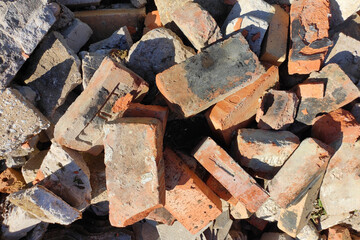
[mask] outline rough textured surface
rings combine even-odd
[[[296,86],[296,94],[300,100],[308,98],[316,98],[321,99],[324,97],[325,89],[325,83],[323,82],[310,82],[306,83],[301,83]]]
[[[55,114],[55,110],[61,106],[65,101],[68,95],[77,85],[81,84],[80,61],[76,54],[70,49],[62,35],[57,32],[52,32],[49,36],[48,34],[31,56],[29,60],[29,64],[21,70],[22,75],[20,80],[22,80],[35,91],[39,93],[40,99],[37,104],[41,112],[53,122],[51,123],[57,123],[58,118]]]
[[[186,47],[178,36],[170,30],[165,28],[157,28],[147,33],[136,43],[131,47],[127,60],[127,66],[142,77],[153,86],[155,79],[155,75],[167,69],[177,63],[179,63],[194,55],[194,51],[190,47]]]
[[[360,91],[346,75],[337,64],[329,64],[323,68],[320,72],[315,72],[310,75],[309,79],[304,82],[323,82],[326,84],[326,88],[324,97],[320,99],[316,98],[312,98],[302,99],[299,105],[296,120],[305,124],[309,125],[313,124],[316,116],[320,113],[325,113],[330,112],[339,108],[351,102],[360,96]]]
[[[0,142],[0,155],[6,155],[19,148],[21,144],[25,142],[30,137],[37,134],[42,130],[48,128],[50,124],[48,120],[42,115],[38,109],[37,109],[15,89],[8,88],[0,93],[0,133],[1,137]]]
[[[10,168],[5,169],[0,175],[0,192],[3,193],[11,193],[16,192],[25,187],[25,181],[22,175],[18,170]]]
[[[278,205],[270,196],[261,207],[256,211],[255,215],[256,217],[264,220],[269,222],[273,222],[278,221],[281,208]]]
[[[247,86],[256,80],[264,71],[256,56],[250,49],[246,41],[241,34],[236,34],[228,39],[210,46],[198,54],[190,58],[185,61],[170,68],[161,73],[156,76],[156,84],[162,94],[166,99],[171,109],[175,112],[183,116],[188,117],[196,114],[206,109],[212,105],[224,99],[242,88]]]
[[[252,51],[258,56],[260,55],[261,45],[270,22],[275,12],[275,8],[269,4],[262,0],[255,0],[251,1],[243,0],[238,0],[233,7],[226,20],[221,30],[228,35],[238,30],[245,31],[247,32],[246,39],[248,42]]]
[[[113,33],[110,37],[101,41],[94,43],[89,46],[89,52],[94,52],[100,50],[112,49],[114,48],[122,50],[128,50],[133,44],[133,42],[130,34],[128,28],[126,26],[122,27]]]
[[[350,240],[352,239],[348,228],[340,226],[335,226],[330,228],[329,229],[328,238],[326,239],[331,240]]]
[[[84,89],[87,87],[92,77],[101,64],[105,57],[108,55],[111,50],[99,50],[95,52],[89,52],[83,51],[78,54],[81,58],[82,62],[81,66],[82,70],[82,74],[83,80],[82,85]]]
[[[299,138],[291,132],[285,131],[275,131],[256,129],[238,129],[237,136],[234,141],[232,151],[237,162],[240,162],[241,166],[252,169],[255,172],[256,176],[268,179],[272,179],[277,172],[298,146],[300,142]]]
[[[287,129],[294,121],[296,114],[299,101],[295,93],[284,91],[271,89],[268,93],[266,93],[262,99],[261,105],[257,112],[256,116],[256,120],[259,128],[264,129],[283,130]]]
[[[41,151],[33,156],[27,160],[25,164],[21,169],[22,174],[26,183],[29,183],[34,181],[36,177],[38,171],[48,151],[46,150],[42,151]]]
[[[67,225],[82,217],[81,212],[72,207],[60,198],[53,193],[42,186],[35,185],[31,188],[14,193],[9,196],[9,200],[14,204],[25,210],[40,220],[45,222],[52,223],[56,223],[60,224]]]
[[[218,27],[216,22],[209,13],[198,4],[193,2],[186,2],[185,4],[173,10],[171,14],[172,19],[190,41],[196,49],[200,50],[210,44],[222,38],[219,27]],[[193,17],[196,17],[196,21],[194,21]]]
[[[316,227],[312,221],[309,221],[308,224],[303,227],[301,231],[297,234],[296,239],[297,240],[318,240],[320,237],[320,235]]]
[[[287,46],[289,26],[289,14],[282,9],[279,5],[274,5],[275,13],[270,23],[267,36],[264,40],[264,49],[261,55],[260,60],[265,61],[278,66],[285,61],[287,52]]]
[[[164,206],[190,233],[195,234],[203,228],[210,222],[216,218],[221,214],[221,201],[195,173],[191,171],[177,155],[170,149],[166,148],[164,152],[165,172],[166,193],[165,198],[166,201]]]
[[[208,123],[212,130],[228,145],[230,144],[233,132],[237,129],[247,126],[255,114],[259,105],[259,99],[262,97],[266,90],[277,84],[279,80],[279,73],[277,67],[273,66],[268,69],[267,72],[263,74],[252,83],[214,105],[205,115]]]
[[[267,194],[256,182],[253,178],[244,171],[229,155],[210,138],[208,137],[201,141],[194,151],[194,156],[205,169],[212,175],[229,191],[232,196],[245,205],[248,210],[253,213],[266,201],[269,196]]]
[[[38,172],[37,179],[41,184],[59,196],[76,209],[82,210],[89,206],[91,198],[90,172],[81,154],[73,150],[61,146],[55,143],[53,143],[44,159]]]
[[[89,39],[93,32],[91,28],[80,20],[76,18],[73,21],[68,27],[61,32],[64,37],[67,44],[75,53],[79,52],[80,48],[85,45],[85,44]]]
[[[8,85],[25,61],[33,51],[55,21],[56,20],[50,8],[46,5],[47,1],[29,0],[31,1],[2,1],[0,4],[0,50],[0,58],[1,62],[0,75],[0,89],[4,88]]]
[[[163,207],[162,208],[158,208],[152,211],[146,218],[147,219],[148,219],[158,222],[168,225],[172,225],[176,219],[174,217],[170,212]]]
[[[202,229],[200,229],[198,233],[194,234],[191,234],[179,221],[175,221],[173,225],[169,226],[164,224],[160,224],[156,226],[158,232],[161,240],[173,240],[175,235],[177,238],[177,240],[194,240],[201,235],[201,233],[205,231],[212,223],[210,223]]]
[[[268,188],[271,196],[282,208],[286,208],[288,205],[298,201],[302,197],[306,194],[307,190],[315,184],[325,171],[329,160],[333,154],[333,149],[320,141],[312,138],[304,139],[299,146],[286,162],[280,170],[270,182]]]
[[[96,155],[100,153],[103,149],[102,142],[102,127],[107,121],[111,120],[113,115],[112,108],[116,101],[131,92],[136,101],[140,101],[144,96],[148,89],[146,82],[137,75],[125,67],[113,61],[109,58],[105,58],[99,68],[93,76],[88,86],[72,104],[55,126],[54,135],[55,140],[60,144],[79,151],[88,151]]]
[[[159,12],[160,11],[156,10],[151,12],[150,12],[146,15],[144,23],[145,27],[144,26],[143,34],[145,34],[150,31],[156,28],[163,27],[163,26],[160,19]]]
[[[292,45],[289,54],[288,70],[290,74],[308,74],[314,71],[319,71],[321,65],[328,47],[332,45],[332,42],[328,38],[330,10],[329,0],[299,0],[292,3],[290,14],[290,34]]]
[[[164,163],[162,157],[163,128],[162,124],[158,119],[148,118],[123,118],[107,124],[104,127],[105,134],[104,138],[105,152],[106,178],[106,183],[110,206],[109,218],[112,226],[123,227],[134,223],[146,217],[154,209],[162,207],[165,201]]]

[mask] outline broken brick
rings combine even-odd
[[[325,87],[325,86],[324,82],[319,82],[313,81],[315,82],[311,82],[301,83],[296,86],[296,94],[297,96],[300,100],[308,98],[316,98],[320,99],[324,97]]]
[[[158,119],[150,118],[122,118],[112,122],[107,123],[104,127],[105,137],[104,135],[106,175],[106,184],[108,193],[110,213],[109,218],[112,226],[123,227],[134,223],[144,218],[155,209],[162,207],[165,201],[164,164],[162,159],[163,125]]]
[[[264,71],[255,54],[250,50],[246,41],[241,34],[236,34],[223,41],[210,46],[198,54],[156,75],[156,84],[158,88],[167,101],[171,109],[182,116],[187,117],[194,115],[206,109],[212,105],[222,100],[243,88],[254,82]]]
[[[326,169],[329,160],[332,156],[334,152],[333,149],[320,141],[312,138],[307,138],[301,142],[298,148],[294,152],[275,176],[270,182],[268,187],[271,197],[283,208],[285,208],[305,194],[307,190],[316,183],[318,179],[322,177],[322,175]]]
[[[8,168],[0,174],[0,192],[5,193],[11,193],[16,192],[25,187],[25,181],[22,175],[19,171],[12,168]]]
[[[209,13],[198,4],[194,2],[190,1],[175,9],[173,11],[171,14],[172,19],[185,35],[193,45],[196,49],[200,50],[205,47],[222,38],[219,27],[216,22]],[[196,17],[196,21],[194,21],[193,17]]]
[[[22,174],[27,184],[28,183],[33,182],[35,179],[38,171],[48,151],[46,150],[42,151],[41,151],[30,158],[29,158],[21,169]]]
[[[248,210],[253,213],[266,201],[269,196],[256,182],[253,178],[244,171],[229,155],[210,138],[208,137],[201,141],[194,151],[194,156],[204,167],[213,176],[229,191],[232,196],[245,205]]]
[[[238,200],[237,200],[228,192],[224,186],[223,186],[211,175],[206,182],[206,185],[216,194],[222,199],[226,201],[230,204],[234,206],[238,203]]]
[[[279,80],[279,73],[277,67],[273,66],[268,69],[267,72],[262,75],[252,83],[214,105],[205,115],[208,123],[212,130],[229,146],[233,132],[237,129],[245,127],[252,121],[259,105],[259,99],[262,97],[266,90],[276,85]]]
[[[352,238],[349,231],[350,230],[345,227],[339,226],[336,226],[329,228],[328,237],[327,239],[330,240],[352,240]]]
[[[88,86],[72,104],[58,122],[55,127],[54,134],[55,141],[64,146],[80,151],[87,151],[96,155],[100,153],[103,149],[102,142],[102,127],[107,121],[111,120],[113,115],[112,108],[116,101],[120,98],[131,92],[134,96],[135,100],[140,101],[148,90],[146,82],[130,70],[107,57],[103,61],[101,65],[92,78]]]
[[[146,15],[144,23],[145,26],[143,31],[143,35],[152,30],[156,28],[163,27],[163,26],[160,19],[159,12],[160,11],[157,10],[150,12]]]
[[[262,99],[261,106],[258,110],[256,115],[256,119],[259,128],[264,129],[284,130],[288,128],[294,121],[295,115],[296,117],[297,107],[299,102],[297,97],[295,93],[285,91],[275,90],[271,90],[267,93],[266,93]]]
[[[164,150],[165,173],[166,193],[165,209],[167,209],[190,233],[194,234],[198,232],[221,214],[221,210],[222,208],[220,199],[209,188],[195,173],[191,171],[173,151],[168,148]]]
[[[159,222],[164,223],[162,224],[172,225],[176,219],[172,215],[172,214],[163,207],[153,210],[146,218],[147,219],[148,219]]]
[[[290,34],[292,45],[289,54],[288,70],[290,74],[308,74],[314,71],[319,71],[327,50],[332,45],[332,41],[328,37],[330,10],[329,0],[299,0],[292,3],[290,13]]]
[[[267,179],[272,179],[277,172],[298,146],[300,142],[299,138],[291,132],[285,131],[274,131],[258,129],[239,129],[233,143],[232,150],[236,161],[242,166],[253,170],[256,176]]]
[[[325,93],[324,97],[320,99],[316,98],[310,98],[302,99],[299,105],[296,120],[300,122],[308,125],[312,125],[314,123],[315,119],[319,113],[325,113],[333,111],[351,102],[360,96],[360,92],[359,90],[337,64],[328,64],[319,72],[315,72],[310,75],[309,79],[305,81],[305,83],[312,82],[324,82],[326,85]]]

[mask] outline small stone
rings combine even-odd
[[[21,169],[21,171],[26,183],[28,183],[33,182],[36,178],[37,173],[48,151],[46,150],[42,151],[41,151],[32,157],[28,159],[28,160]]]
[[[3,193],[11,193],[16,192],[25,187],[25,181],[21,173],[21,172],[11,168],[8,168],[0,174],[0,192]]]
[[[131,0],[131,3],[137,8],[141,8],[145,6],[147,2],[147,0]]]
[[[89,46],[89,52],[95,52],[99,50],[119,49],[122,50],[129,50],[133,43],[131,36],[127,27],[126,26],[122,27],[113,33],[110,37],[101,41],[94,43]]]
[[[61,33],[63,35],[66,42],[69,47],[76,53],[81,49],[89,39],[93,32],[91,28],[80,20],[76,18],[73,21],[68,27],[64,29]]]
[[[264,129],[283,130],[287,129],[294,121],[297,112],[297,108],[299,101],[295,93],[285,91],[275,90],[271,90],[265,94],[262,100],[261,105],[257,112],[256,116],[256,120],[259,128]]]
[[[78,219],[82,217],[81,213],[76,209],[72,207],[60,198],[53,193],[42,186],[36,185],[31,188],[14,193],[9,196],[9,200],[14,204],[18,206],[33,215],[40,220],[46,222],[51,223],[55,223],[64,225],[68,225]]]

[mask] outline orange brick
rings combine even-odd
[[[222,208],[221,201],[202,180],[183,163],[181,159],[170,149],[166,148],[164,152],[165,170],[166,194],[166,200],[165,207],[189,232],[195,234],[215,219],[221,214]]]
[[[133,72],[122,65],[113,61],[109,58],[105,58],[98,69],[93,76],[88,86],[72,104],[58,122],[55,127],[54,134],[55,141],[64,146],[80,151],[87,151],[96,155],[100,153],[103,149],[102,142],[102,126],[109,120],[115,117],[112,109],[116,101],[130,93],[134,96],[135,101],[140,101],[144,96],[148,90],[148,84],[141,78]]]
[[[164,223],[162,224],[172,225],[176,219],[172,215],[172,214],[163,207],[153,210],[146,218],[154,221]]]
[[[347,228],[340,226],[336,226],[329,228],[328,237],[327,239],[330,240],[350,240],[352,239],[349,231]]]
[[[236,129],[246,127],[253,118],[259,106],[259,99],[264,95],[265,91],[278,83],[279,79],[279,74],[278,69],[275,65],[266,70],[268,71],[252,83],[214,105],[206,114],[206,118],[211,128],[227,145],[231,142],[232,134]]]
[[[311,98],[318,98],[320,99],[324,97],[325,87],[325,86],[324,82],[308,82],[306,83],[301,83],[297,85],[296,89],[296,93],[298,97],[298,98],[302,99]]]
[[[149,31],[163,26],[161,22],[158,10],[150,12],[146,15],[144,23],[145,27],[143,31],[143,34],[145,34]]]
[[[25,187],[26,183],[21,173],[21,172],[11,168],[8,168],[0,174],[0,192],[3,193],[11,193],[16,192]]]
[[[227,191],[225,187],[220,184],[213,176],[210,176],[206,182],[207,186],[216,194],[221,198],[223,199],[234,206],[238,203],[238,200],[237,200]]]
[[[164,166],[162,158],[162,147],[163,137],[162,124],[158,119],[150,118],[121,118],[104,126],[105,166],[106,164],[106,185],[108,193],[109,203],[109,219],[112,226],[123,227],[130,225],[144,218],[155,209],[162,207],[165,202],[165,193]]]
[[[229,191],[232,196],[245,205],[249,212],[254,213],[269,197],[267,193],[257,184],[255,180],[240,167],[227,153],[210,138],[209,137],[204,139],[194,151],[194,156],[204,167],[212,175]]]

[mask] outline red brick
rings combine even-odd
[[[296,93],[299,99],[314,98],[318,98],[320,99],[324,97],[325,87],[325,86],[324,82],[308,82],[306,83],[301,83],[297,85],[296,89]]]
[[[7,168],[7,169],[3,171],[0,175],[0,192],[3,193],[11,193],[16,192],[25,187],[26,183],[21,173],[21,172],[11,168]]]
[[[225,187],[220,184],[213,176],[210,176],[206,182],[206,185],[216,194],[222,199],[226,201],[234,206],[238,203],[238,200],[237,200],[227,191]]]
[[[222,38],[218,25],[209,12],[204,9],[197,3],[190,1],[181,6],[177,7],[171,14],[172,19],[190,41],[195,48],[199,50],[216,41]]]
[[[204,167],[208,172],[212,175],[229,191],[232,196],[245,205],[249,212],[255,212],[269,197],[267,193],[257,184],[255,180],[240,167],[229,155],[210,138],[209,137],[204,139],[194,151],[194,156]]]
[[[290,13],[290,34],[292,42],[292,46],[289,53],[289,57],[288,68],[289,74],[308,74],[314,71],[318,71],[324,59],[327,48],[333,44],[328,38],[330,7],[329,0],[299,0],[292,3]]]
[[[295,200],[302,196],[322,175],[326,169],[329,160],[334,153],[333,149],[317,139],[308,138],[303,140],[299,146],[294,152],[275,176],[269,183],[268,187],[271,197],[283,208],[285,208]]]
[[[144,23],[145,27],[144,26],[143,34],[145,34],[149,31],[163,26],[160,19],[159,13],[157,10],[155,11],[150,12],[146,15]]]
[[[195,173],[191,171],[173,151],[166,147],[164,154],[165,168],[166,198],[165,207],[190,233],[194,234],[198,232],[221,214],[222,208],[221,201],[217,195],[211,191],[211,190]]]
[[[158,208],[152,211],[146,218],[154,221],[169,225],[172,225],[176,219],[172,215],[172,214],[163,207],[162,208]]]
[[[340,146],[342,142],[354,143],[360,136],[360,124],[356,120],[354,116],[349,112],[340,108],[340,109],[334,111],[322,116],[317,119],[312,128],[312,137],[316,138],[320,140],[329,145],[331,145],[337,142]]]
[[[245,127],[252,121],[259,105],[259,99],[262,97],[266,90],[274,86],[279,80],[279,74],[277,66],[272,66],[265,73],[252,83],[214,105],[206,114],[206,118],[211,128],[226,144],[230,143],[232,137],[232,133],[237,129]]]
[[[347,228],[340,226],[336,226],[329,228],[328,237],[327,239],[330,240],[350,240],[352,239],[349,231]]]
[[[162,207],[165,202],[165,194],[164,167],[162,157],[163,128],[162,124],[158,119],[150,118],[122,118],[105,125],[104,128],[105,135],[104,139],[105,153],[106,177],[106,184],[108,192],[109,204],[109,218],[112,226],[123,227],[130,225],[144,218],[155,209]]]
[[[264,73],[264,69],[260,64],[255,54],[249,48],[248,44],[241,34],[236,34],[223,41],[210,46],[198,54],[156,75],[156,84],[158,88],[167,101],[170,108],[175,112],[185,117],[195,115],[252,83]]]
[[[113,61],[109,58],[105,58],[98,69],[93,76],[88,86],[72,104],[58,122],[55,127],[54,134],[55,141],[64,146],[80,151],[87,151],[96,155],[100,153],[103,149],[102,142],[102,127],[107,121],[112,119],[113,115],[112,109],[116,101],[130,93],[134,96],[135,101],[140,101],[148,90],[148,86],[146,82],[133,72],[122,65]]]
[[[248,222],[255,227],[261,231],[263,231],[267,225],[268,223],[268,222],[262,219],[255,217],[257,216],[252,215],[248,220],[247,218],[247,222]]]

